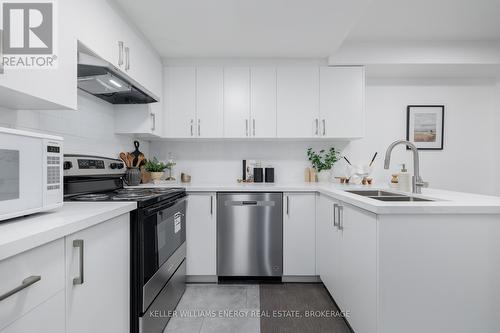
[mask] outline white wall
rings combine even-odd
[[[496,169],[498,170],[498,166],[500,165],[500,152],[499,154],[500,148],[500,79],[496,84],[494,96],[495,102],[495,119],[494,123],[496,136],[494,146],[491,153],[496,157],[495,165]],[[497,195],[500,195],[500,172],[496,171],[495,176],[496,184],[496,188],[495,190]]]
[[[117,158],[120,151],[130,151],[134,149],[132,136],[114,134],[114,109],[112,105],[87,94],[83,92],[78,92],[78,111],[66,110],[42,111],[0,109],[0,127],[9,127],[64,136],[64,152],[104,156]],[[149,143],[141,140],[141,151],[149,153]]]
[[[500,134],[495,138],[495,134],[500,123],[500,107],[495,111],[494,97],[499,97],[500,88],[494,86],[488,81],[449,80],[443,81],[413,81],[398,79],[369,80],[366,94],[367,112],[367,130],[365,139],[354,141],[349,144],[336,142],[294,142],[286,141],[262,142],[152,142],[150,151],[161,160],[166,160],[171,151],[178,163],[176,170],[177,175],[182,171],[190,173],[193,177],[193,182],[218,182],[231,183],[241,176],[241,160],[245,158],[262,160],[276,167],[277,181],[284,182],[302,181],[304,168],[308,165],[305,151],[309,145],[318,149],[333,145],[342,149],[353,163],[367,163],[375,151],[380,152],[373,173],[377,183],[385,183],[389,181],[390,173],[398,171],[398,163],[407,163],[411,172],[411,155],[402,148],[395,149],[392,159],[392,170],[383,170],[383,160],[386,148],[394,140],[405,138],[406,124],[406,106],[410,104],[445,104],[445,142],[443,151],[421,151],[421,173],[424,180],[429,181],[432,187],[470,192],[500,195],[500,177],[496,178],[496,166],[500,161],[497,155]],[[336,174],[341,174],[346,166],[341,160],[335,168]]]
[[[383,159],[386,148],[392,141],[406,137],[406,106],[410,104],[445,104],[444,151],[421,151],[421,174],[424,180],[430,182],[431,187],[461,191],[490,194],[500,193],[496,191],[495,176],[496,172],[495,159],[496,144],[494,134],[497,130],[495,122],[494,98],[495,88],[492,84],[483,85],[480,80],[468,85],[464,80],[453,86],[447,80],[445,86],[438,81],[418,81],[418,85],[401,79],[391,80],[378,79],[369,81],[366,98],[367,108],[367,133],[364,139],[352,142],[346,150],[346,154],[351,155],[353,161],[366,160],[376,150],[381,155],[375,167],[374,173],[379,180],[388,180],[390,172],[383,170]],[[412,156],[403,146],[393,152],[391,167],[393,172],[398,171],[398,164],[405,162],[412,169]]]

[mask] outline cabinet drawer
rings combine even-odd
[[[53,333],[65,333],[65,314],[64,291],[62,290],[47,301],[36,307],[25,315],[12,323],[3,329],[0,329],[0,333],[22,333],[26,332],[35,333],[44,333],[48,332]]]
[[[7,259],[0,261],[0,275],[1,279],[0,290],[0,296],[21,286],[24,280],[30,277],[34,277],[39,276],[41,279],[23,289],[0,301],[0,330],[5,327],[57,293],[59,291],[64,289],[64,243],[63,238],[22,253]]]

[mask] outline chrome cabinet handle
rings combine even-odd
[[[248,138],[249,134],[249,121],[247,118],[245,121],[245,133],[247,134],[245,134]]]
[[[339,205],[337,210],[338,214],[338,229],[340,230],[344,230],[343,212],[343,206]]]
[[[73,248],[78,248],[79,250],[79,276],[74,278],[73,281],[73,285],[80,285],[84,283],[84,241],[80,239],[78,240],[73,240]]]
[[[256,123],[255,118],[251,121],[253,121],[253,134],[254,138],[256,134],[256,128],[255,127]]]
[[[213,196],[210,196],[210,215],[213,215]]]
[[[194,121],[192,118],[190,121],[190,133],[191,137],[192,137],[194,133],[193,134],[193,129]]]
[[[289,200],[289,196],[286,196],[286,215],[289,216],[289,205],[290,207]]]
[[[326,120],[324,119],[322,120],[323,130],[323,136],[327,135],[326,134]]]
[[[124,48],[125,52],[125,69],[127,72],[130,68],[130,51],[129,47],[126,47]]]
[[[119,53],[118,62],[118,66],[120,66],[121,67],[124,63],[124,59],[123,61],[124,55],[123,56],[124,48],[124,42],[122,41],[118,41]]]
[[[28,277],[22,281],[21,285],[20,285],[9,291],[1,295],[0,296],[0,301],[2,301],[15,294],[28,287],[41,280],[41,276],[30,276]]]
[[[319,119],[317,118],[316,117],[315,122],[316,127],[315,134],[317,137],[319,134]]]
[[[202,120],[198,119],[198,127],[197,125],[198,129],[198,136],[201,136],[201,121]]]
[[[333,204],[333,226],[338,228],[337,218],[337,214],[338,204],[334,203],[336,204]]]
[[[153,113],[150,114],[152,122],[151,130],[154,131],[156,130],[156,115]]]

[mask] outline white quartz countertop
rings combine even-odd
[[[0,222],[0,260],[4,259],[84,229],[129,212],[137,208],[136,202],[65,202],[63,207],[55,210]]]
[[[163,183],[156,184],[142,184],[137,187],[184,187],[187,192],[309,192],[320,193],[377,214],[500,214],[500,197],[491,196],[424,188],[421,195],[416,196],[436,200],[429,202],[385,202],[346,192],[350,190],[383,190],[397,192],[385,186],[344,185],[331,183],[277,183],[273,184],[259,183],[230,183],[226,184],[200,183],[185,184],[181,183]],[[411,193],[403,193],[408,195]]]

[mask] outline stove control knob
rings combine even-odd
[[[63,164],[63,168],[64,170],[68,170],[72,168],[73,167],[72,162],[69,161],[65,161]]]
[[[109,167],[112,169],[116,169],[117,167],[117,163],[110,163]]]
[[[117,168],[119,169],[123,169],[124,168],[124,164],[122,163],[117,163]]]

